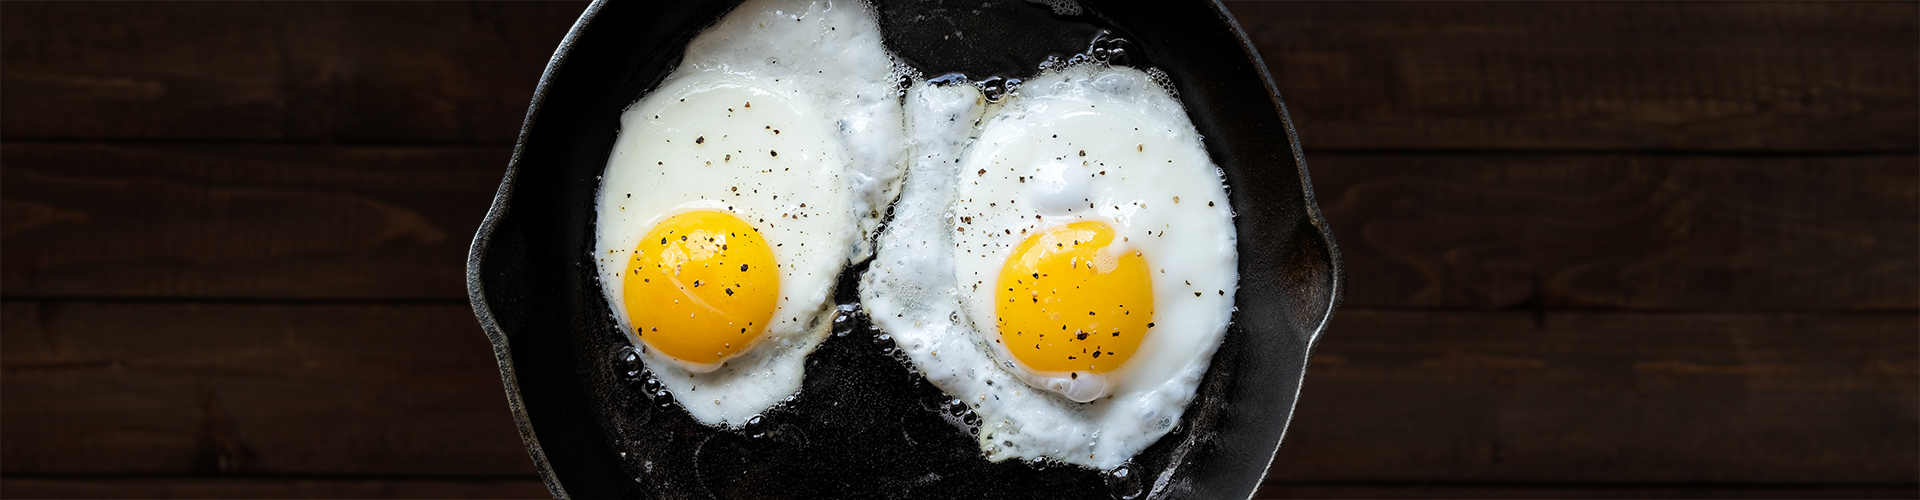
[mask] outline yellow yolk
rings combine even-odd
[[[1041,372],[1111,371],[1133,356],[1150,326],[1153,315],[1153,297],[1147,263],[1138,251],[1124,250],[1115,255],[1113,228],[1102,222],[1081,222],[1053,228],[1029,237],[1016,248],[1001,272],[996,290],[999,341],[1030,370]]]
[[[661,353],[693,364],[711,364],[729,358],[759,338],[774,313],[780,281],[771,249],[759,232],[734,215],[717,211],[693,211],[674,216],[652,228],[636,248],[625,272],[624,302],[636,334],[649,347]]]

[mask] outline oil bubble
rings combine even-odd
[[[1105,477],[1110,493],[1113,498],[1121,500],[1133,500],[1141,497],[1144,489],[1144,483],[1132,463],[1128,462],[1106,472]]]
[[[1131,42],[1123,38],[1115,36],[1110,32],[1104,31],[1096,34],[1090,42],[1086,55],[1090,59],[1095,62],[1111,65],[1126,66],[1130,64]]]
[[[638,350],[631,346],[621,348],[614,357],[619,368],[617,372],[628,382],[638,381],[643,369]]]
[[[992,76],[981,81],[977,84],[986,99],[990,101],[998,101],[1007,94],[1008,88],[1006,79],[996,76]]]

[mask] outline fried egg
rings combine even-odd
[[[858,2],[751,1],[738,7],[690,42],[682,64],[655,89],[626,110],[598,192],[594,255],[602,290],[619,327],[640,350],[642,363],[693,418],[708,425],[737,427],[800,390],[804,358],[825,338],[833,288],[842,269],[867,257],[866,242],[897,183],[903,150],[898,66],[883,47],[872,11]]]
[[[968,404],[982,420],[975,436],[990,460],[1047,458],[1104,470],[1118,466],[1171,430],[1191,400],[1231,319],[1237,275],[1236,237],[1222,177],[1176,98],[1147,71],[1083,63],[1031,78],[994,110],[971,86],[918,85],[907,93],[908,137],[912,147],[907,183],[862,283],[861,298],[869,316],[899,344],[909,361],[935,385]]]

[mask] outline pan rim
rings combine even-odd
[[[592,0],[562,38],[539,78],[502,180],[472,241],[466,261],[466,281],[470,307],[492,346],[510,411],[521,438],[544,484],[556,499],[571,499],[570,495],[553,469],[525,408],[512,358],[512,349],[488,302],[482,277],[488,250],[495,232],[510,210],[527,140],[557,75],[578,41],[609,0]],[[1242,26],[1220,0],[1206,0],[1212,12],[1229,30],[1240,46],[1242,54],[1256,71],[1287,134],[1287,146],[1300,180],[1306,221],[1315,228],[1328,256],[1329,266],[1327,305],[1309,331],[1302,356],[1309,359],[1342,301],[1345,288],[1344,262],[1331,230],[1316,200],[1303,151],[1294,125],[1266,64]],[[1290,427],[1307,370],[1304,362],[1293,384],[1294,394],[1267,460],[1247,497],[1251,499],[1265,479]]]

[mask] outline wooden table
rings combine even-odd
[[[1261,497],[1913,497],[1920,487],[1920,56],[1920,11],[1914,3],[1502,3],[1231,3],[1268,62],[1305,142],[1317,193],[1344,251],[1351,290],[1314,359],[1294,423]],[[546,495],[513,429],[489,350],[467,306],[461,269],[467,246],[500,178],[537,77],[581,3],[5,3],[0,15],[0,497],[534,497]]]

